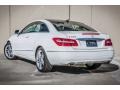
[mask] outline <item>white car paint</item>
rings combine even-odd
[[[111,46],[104,46],[105,40],[110,38],[109,35],[103,34],[99,32],[96,32],[100,34],[98,35],[83,35],[83,33],[94,33],[92,32],[86,32],[76,31],[78,32],[70,31],[58,32],[54,26],[53,27],[52,23],[47,20],[39,20],[42,22],[46,24],[49,29],[49,32],[44,32],[36,33],[38,32],[31,33],[19,34],[21,35],[16,34],[12,35],[9,39],[10,42],[12,46],[13,52],[14,55],[27,59],[34,61],[35,61],[35,53],[38,46],[42,46],[44,49],[47,55],[49,61],[51,65],[59,65],[73,63],[91,63],[89,62],[95,63],[99,62],[100,63],[104,63],[112,60],[114,54],[113,47]],[[73,39],[84,38],[100,38],[105,39],[96,43],[98,43],[98,47],[85,47],[85,41],[77,40],[78,46],[74,46],[68,47],[57,46],[53,40],[54,37],[67,38]]]

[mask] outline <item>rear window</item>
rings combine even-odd
[[[95,32],[97,31],[92,28],[82,23],[70,21],[50,21],[53,25],[58,31],[91,31]]]

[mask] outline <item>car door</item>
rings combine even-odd
[[[33,23],[32,23],[25,27],[20,33],[17,37],[16,40],[16,52],[18,56],[28,59],[32,59],[31,60],[33,59],[35,54],[34,49],[36,47],[36,43],[38,42],[40,36],[45,36],[44,33],[44,32],[48,32],[49,31],[47,25],[42,22],[35,22]]]
[[[15,44],[16,48],[16,50],[15,50],[17,55],[23,57],[25,57],[29,55],[30,56],[31,56],[33,49],[32,49],[34,45],[34,39],[33,41],[34,37],[32,37],[33,32],[34,33],[37,33],[37,31],[35,31],[35,29],[37,25],[37,23],[32,23],[30,24],[23,29],[16,38]]]

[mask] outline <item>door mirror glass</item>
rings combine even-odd
[[[14,34],[15,32],[15,34],[19,34],[19,30],[15,30]]]

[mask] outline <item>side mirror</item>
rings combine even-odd
[[[19,30],[15,30],[14,34],[15,32],[15,34],[19,34]]]

